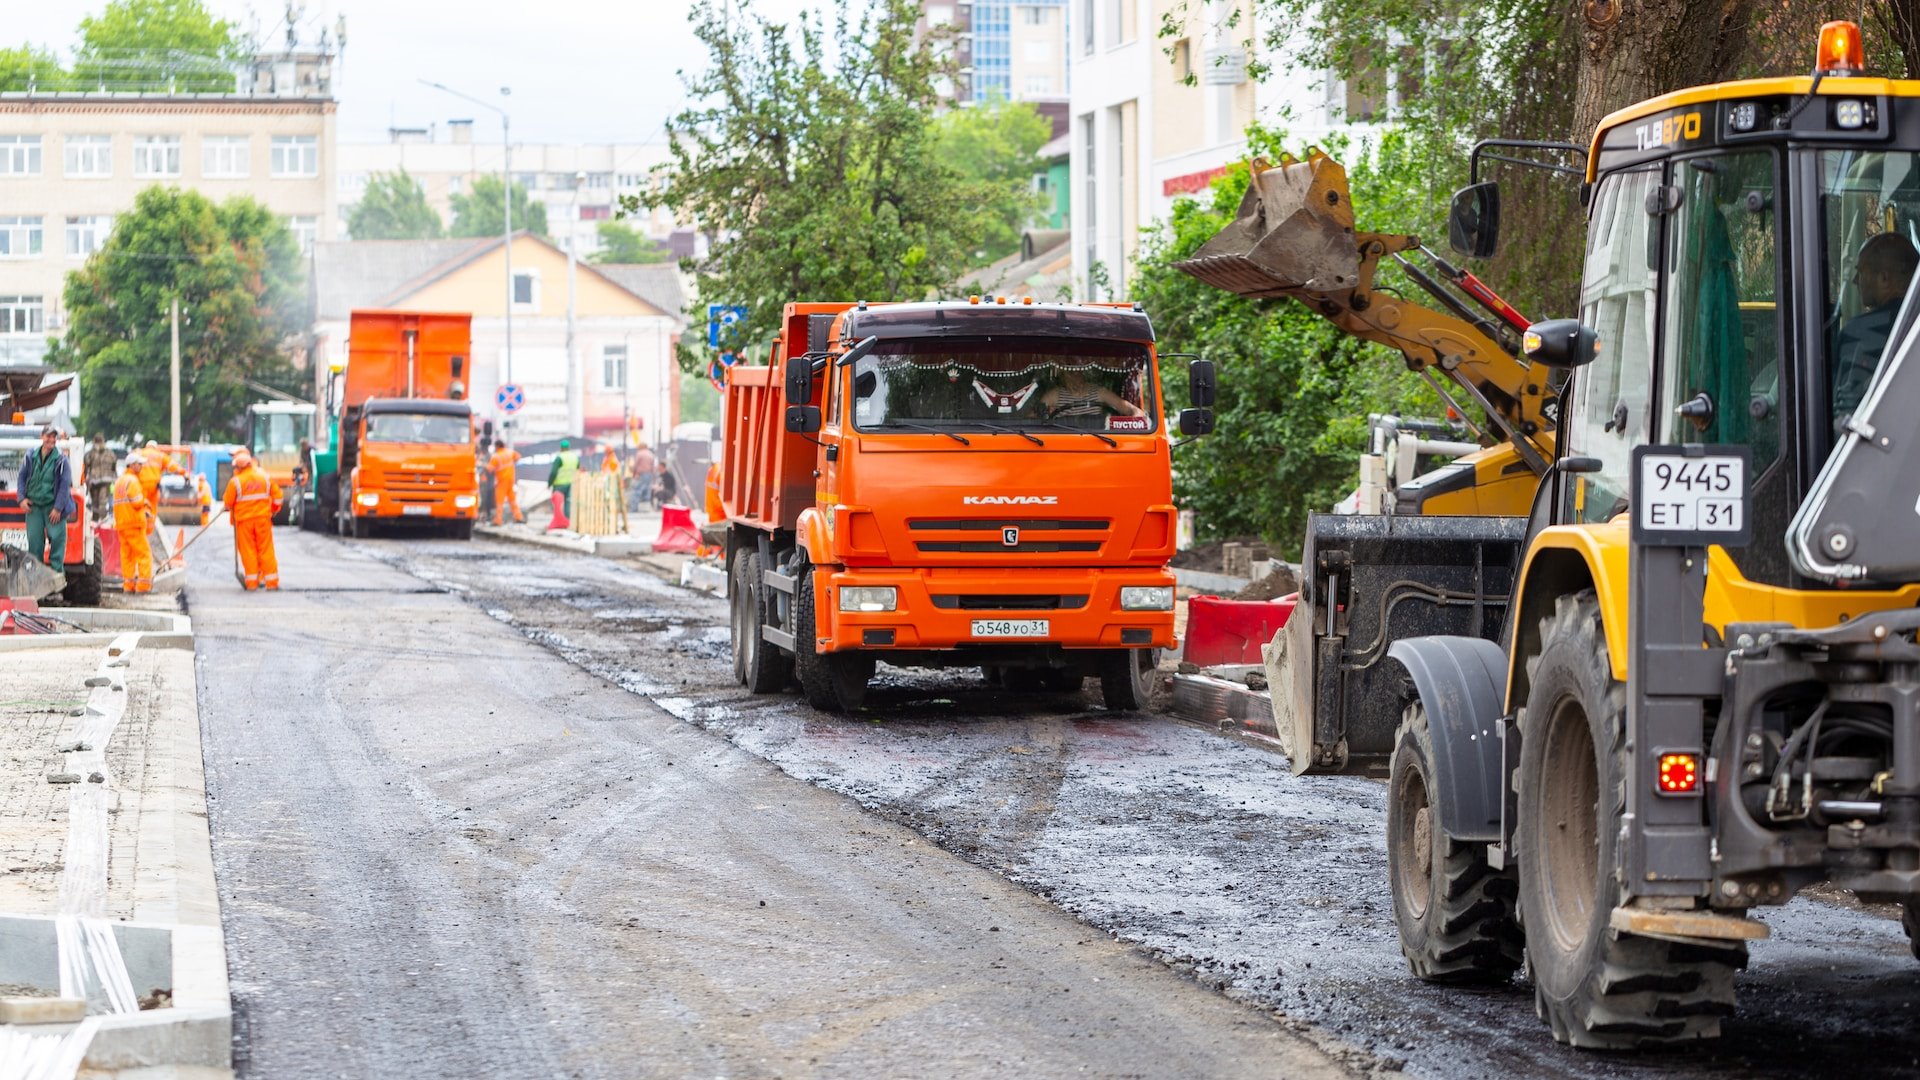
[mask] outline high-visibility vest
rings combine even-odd
[[[280,502],[279,492],[266,472],[256,464],[236,473],[229,482],[224,501],[231,516],[236,523],[270,519],[278,510]]]
[[[131,530],[144,535],[147,528],[147,509],[149,505],[145,497],[140,475],[130,471],[121,476],[114,484],[113,493],[114,523],[116,530]]]
[[[578,466],[579,457],[578,453],[569,449],[561,451],[557,456],[558,468],[554,475],[553,484],[557,486],[567,486],[573,483]]]

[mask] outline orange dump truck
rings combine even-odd
[[[331,515],[336,530],[348,535],[366,535],[381,526],[403,526],[470,539],[479,504],[473,445],[473,415],[465,390],[471,346],[470,315],[373,310],[352,312],[346,370],[330,389],[329,411],[337,425],[331,453],[316,456],[316,491],[320,508]]]
[[[781,691],[794,676],[813,705],[838,712],[858,709],[878,659],[900,666],[981,667],[988,680],[1018,691],[1069,691],[1097,677],[1109,709],[1139,709],[1148,695],[1156,650],[1174,646],[1174,581],[1167,569],[1176,537],[1168,436],[1150,320],[1131,306],[976,302],[788,305],[766,366],[733,366],[727,372],[721,502],[725,511],[733,651],[737,677],[756,693]],[[1212,403],[1212,365],[1195,360],[1189,373],[1196,403]],[[1178,427],[1194,435],[1211,428],[1211,413],[1200,407],[1180,414]]]

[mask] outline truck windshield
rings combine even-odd
[[[372,413],[367,416],[367,441],[371,443],[395,443],[464,444],[470,441],[470,419],[458,415],[419,413]]]
[[[852,375],[852,417],[859,431],[919,429],[985,431],[997,429],[1077,430],[1105,434],[1151,433],[1157,428],[1151,353],[1145,344],[1064,339],[912,339],[885,341],[856,363]]]
[[[254,415],[252,448],[255,453],[297,453],[301,440],[309,438],[311,417],[306,414],[262,412]]]

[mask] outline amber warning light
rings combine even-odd
[[[1657,791],[1663,795],[1690,795],[1699,792],[1699,761],[1697,755],[1690,753],[1661,753],[1658,758]]]
[[[1864,70],[1864,49],[1860,27],[1855,22],[1835,21],[1824,24],[1821,29],[1815,71],[1827,75],[1845,75],[1858,74]]]

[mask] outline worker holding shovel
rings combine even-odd
[[[123,591],[127,593],[151,592],[154,573],[149,531],[155,518],[152,505],[145,497],[141,471],[143,456],[137,451],[128,456],[126,469],[113,485],[112,498],[114,527],[118,537]]]
[[[233,520],[236,551],[242,570],[242,585],[248,592],[260,588],[276,590],[280,587],[271,520],[279,511],[282,499],[279,489],[244,448],[233,454],[234,472],[226,489],[223,501]]]

